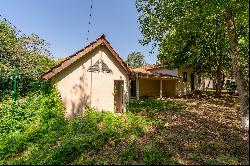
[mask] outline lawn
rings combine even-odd
[[[16,104],[3,103],[0,110],[5,112],[1,114],[0,164],[243,164],[247,161],[246,154],[246,134],[240,127],[240,118],[237,113],[238,105],[238,99],[234,96],[223,95],[223,98],[218,99],[211,96],[205,96],[201,98],[170,98],[161,100],[153,99],[142,99],[139,101],[134,101],[127,106],[127,112],[123,114],[119,115],[108,112],[97,112],[89,108],[85,115],[69,120],[64,120],[63,113],[59,111],[62,109],[54,95],[28,98],[26,102],[34,102],[30,105],[25,105],[25,102]],[[41,98],[44,102],[40,102]]]

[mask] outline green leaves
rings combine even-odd
[[[129,67],[138,67],[143,65],[146,64],[144,57],[144,55],[140,52],[134,52],[130,53],[127,57],[126,62],[127,63]]]
[[[34,93],[30,94],[25,98],[16,102],[9,100],[3,102],[0,107],[0,160],[4,161],[8,158],[15,155],[22,150],[33,144],[41,143],[44,141],[47,143],[54,140],[60,132],[56,132],[62,127],[63,127],[64,121],[63,107],[60,101],[57,96],[57,93],[53,90],[48,94],[42,92]],[[47,140],[47,134],[52,134],[50,133],[55,133],[48,138]]]
[[[49,50],[49,43],[42,39],[37,36],[38,35],[33,34],[29,36],[18,36],[14,29],[5,22],[0,20],[0,100],[2,100],[5,96],[10,95],[13,88],[13,83],[12,76],[14,68],[17,67],[19,71],[18,88],[18,95],[25,95],[29,91],[34,91],[36,87],[35,85],[38,77],[45,71],[55,64],[55,60],[51,59],[51,54]]]
[[[136,7],[139,14],[138,20],[143,38],[140,42],[141,44],[146,45],[152,43],[158,46],[159,50],[158,58],[163,65],[170,67],[191,67],[195,68],[197,72],[208,74],[215,76],[219,62],[220,53],[222,56],[222,69],[225,74],[229,75],[231,70],[231,60],[228,53],[229,43],[225,24],[224,15],[225,8],[229,6],[234,10],[238,34],[245,41],[248,41],[248,11],[248,3],[245,1],[199,1],[195,0],[185,1],[174,0],[162,1],[157,1],[145,0],[147,1],[136,0]],[[248,54],[248,46],[244,45],[242,39],[241,41],[242,47],[240,47],[241,56],[244,57]],[[249,58],[244,58],[243,61],[247,62]]]

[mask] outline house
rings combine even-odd
[[[205,89],[213,89],[214,87],[214,81],[215,79],[209,77],[201,76],[201,83],[200,90]]]
[[[40,79],[49,80],[54,84],[55,84],[60,94],[62,101],[66,107],[65,116],[70,117],[81,113],[87,105],[94,107],[98,112],[103,110],[107,111],[124,112],[126,109],[126,103],[129,102],[130,96],[136,96],[136,98],[147,96],[154,96],[158,97],[182,95],[190,93],[191,91],[195,89],[195,78],[192,70],[187,68],[171,70],[159,67],[156,65],[148,65],[134,69],[129,69],[126,63],[118,55],[106,39],[104,35],[102,35],[93,42],[88,45],[67,58],[56,65],[42,75]]]
[[[129,81],[130,71],[128,67],[114,50],[106,39],[104,35],[103,35],[82,49],[78,51],[46,72],[41,77],[41,79],[48,80],[55,84],[61,96],[62,101],[66,107],[65,116],[68,117],[79,114],[87,104],[99,111],[104,110],[116,110],[116,112],[123,112],[129,99]]]
[[[194,75],[194,73],[192,73],[192,69],[188,68],[174,69],[165,69],[167,68],[160,67],[155,64],[148,64],[150,65],[145,65],[141,67],[130,69],[133,77],[132,76],[131,83],[131,95],[132,97],[136,97],[138,99],[141,97],[159,97],[176,96],[180,96],[185,95],[190,93],[194,90],[197,85],[197,81]]]

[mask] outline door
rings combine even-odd
[[[122,80],[115,80],[114,83],[114,104],[115,112],[118,113],[122,113],[123,111],[123,105],[124,101],[123,103],[124,89],[124,81]]]
[[[131,95],[132,97],[136,97],[136,80],[132,80],[131,83],[131,89],[130,87],[131,91]]]
[[[191,91],[195,90],[194,89],[194,75],[195,74],[191,73]]]

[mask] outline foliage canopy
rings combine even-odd
[[[12,75],[15,68],[18,68],[19,77],[18,78],[18,91],[20,95],[24,95],[30,90],[35,90],[35,85],[34,85],[37,81],[38,77],[46,70],[56,63],[52,58],[51,54],[49,50],[49,44],[44,40],[35,34],[31,34],[30,36],[18,35],[15,29],[8,24],[4,21],[0,21],[0,86],[0,99],[9,94],[11,94],[12,88],[13,79]]]
[[[139,67],[145,64],[146,64],[144,57],[144,55],[140,52],[134,52],[130,53],[127,57],[126,62],[127,63],[129,67]]]
[[[227,28],[225,22],[224,13],[227,8],[232,9],[234,13],[239,41],[239,51],[244,70],[245,79],[248,75],[248,59],[249,46],[248,48],[249,37],[248,33],[249,29],[249,16],[248,1],[245,0],[241,1],[202,1],[192,0],[188,1],[172,0],[164,1],[158,0],[154,1],[148,0],[137,0],[136,5],[139,15],[138,19],[143,37],[140,41],[143,45],[146,45],[152,43],[154,47],[159,46],[159,60],[164,64],[169,66],[178,67],[188,66],[196,68],[200,73],[212,73],[215,75],[221,57],[223,72],[226,73],[231,74],[231,60],[228,52],[229,44]]]

